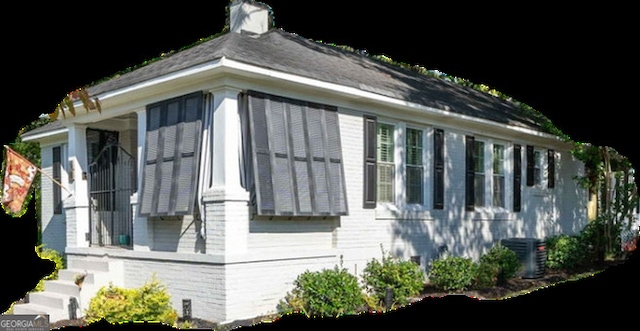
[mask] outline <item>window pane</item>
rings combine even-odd
[[[493,205],[497,207],[504,207],[505,193],[504,194],[505,188],[505,183],[504,176],[503,176],[497,175],[499,176],[494,176],[493,181]]]
[[[474,179],[474,183],[475,197],[474,195],[475,202],[475,206],[484,206],[485,196],[485,178],[484,174],[480,174],[476,173]]]
[[[478,174],[482,174],[485,172],[484,169],[484,142],[479,141],[475,141],[475,172]]]
[[[379,163],[377,168],[378,170],[378,189],[377,194],[379,202],[393,202],[394,170],[394,164],[381,164]]]
[[[422,131],[413,129],[407,129],[406,142],[406,161],[407,165],[422,165]]]
[[[423,170],[421,166],[418,167],[414,166],[407,166],[406,190],[407,203],[423,204]]]
[[[378,160],[384,162],[394,162],[394,148],[393,129],[393,125],[383,124],[378,124],[378,133],[377,131],[378,139]]]
[[[493,173],[496,174],[504,174],[504,146],[502,145],[494,145],[493,150]]]

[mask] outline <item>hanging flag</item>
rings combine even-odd
[[[2,199],[2,205],[13,214],[17,214],[22,210],[24,202],[28,193],[37,171],[39,170],[34,164],[7,146],[5,146],[6,151],[4,181]]]

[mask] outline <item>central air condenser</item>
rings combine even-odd
[[[534,238],[509,238],[507,239],[502,239],[501,244],[516,253],[517,256],[523,266],[522,274],[522,278],[538,278],[543,276],[545,272],[546,253],[546,249],[544,241]]]

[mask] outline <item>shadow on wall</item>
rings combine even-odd
[[[153,251],[179,252],[177,251],[200,253],[205,253],[205,241],[199,234],[201,230],[201,222],[190,217],[167,217],[163,218],[154,218],[152,222],[153,234]]]
[[[577,233],[582,229],[586,220],[586,209],[584,192],[577,183],[565,183],[572,175],[566,173],[579,169],[575,163],[568,164],[565,172],[557,183],[556,188],[543,194],[523,185],[522,212],[512,214],[513,219],[505,220],[488,220],[472,219],[477,213],[465,211],[464,200],[464,185],[464,180],[452,180],[452,178],[464,178],[463,167],[457,165],[464,164],[464,160],[457,160],[453,157],[446,157],[445,206],[444,210],[431,210],[432,220],[421,220],[399,219],[390,223],[391,231],[393,237],[391,251],[395,256],[404,257],[420,255],[427,271],[431,261],[440,256],[443,250],[447,250],[451,255],[469,257],[475,260],[500,240],[515,237],[532,237],[542,239],[560,233]],[[402,218],[396,213],[396,217]]]

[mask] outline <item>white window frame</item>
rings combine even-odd
[[[380,126],[391,126],[391,136],[393,140],[392,145],[393,151],[391,155],[393,158],[392,162],[386,161],[381,161],[379,155],[378,156],[376,161],[377,165],[376,181],[377,199],[377,204],[394,204],[398,201],[397,196],[398,192],[398,155],[395,155],[399,152],[397,147],[398,139],[398,128],[396,124],[378,120],[376,128],[376,135],[378,135],[378,130]],[[380,187],[381,182],[379,177],[380,171],[380,165],[390,166],[393,170],[391,187],[392,191],[391,196],[391,201],[381,200]],[[376,139],[377,143],[376,150],[377,154],[381,144],[380,139]]]
[[[406,175],[402,178],[403,184],[403,188],[405,195],[403,200],[406,205],[411,205],[424,206],[427,200],[427,191],[426,189],[427,183],[425,179],[427,174],[427,161],[428,157],[426,149],[426,133],[424,129],[412,126],[407,126],[405,129],[405,136],[403,142],[404,146],[403,150],[408,151],[408,147],[406,143],[406,138],[407,140],[409,130],[419,131],[421,137],[420,141],[421,145],[421,152],[420,165],[409,165],[407,160],[409,152],[405,152],[404,159],[404,165],[405,169],[404,173],[408,175],[408,168],[410,167],[421,168],[422,172],[422,183],[421,187],[422,193],[422,201],[415,203],[409,203],[407,193],[407,177]]]
[[[486,137],[479,137],[475,136],[475,142],[484,142],[484,200],[481,204],[475,201],[475,209],[476,214],[474,219],[478,219],[485,220],[489,219],[493,220],[502,219],[507,220],[512,218],[513,200],[506,198],[512,195],[513,191],[513,143],[498,139]],[[503,169],[504,191],[504,206],[494,206],[493,200],[494,196],[494,190],[493,186],[494,180],[493,158],[495,145],[499,145],[503,146],[503,160],[502,165]]]
[[[428,126],[409,124],[405,122],[378,119],[378,124],[390,125],[394,127],[394,194],[394,198],[392,202],[377,201],[376,208],[376,219],[420,220],[433,220],[430,210],[432,203],[431,198],[431,190],[433,189],[431,181],[430,166],[433,159],[429,156],[433,151],[433,147],[431,142],[433,138],[433,128]],[[407,203],[406,178],[406,138],[407,128],[414,130],[418,130],[422,132],[422,178],[423,182],[422,189],[422,203]]]
[[[506,189],[507,185],[506,178],[506,146],[501,143],[494,142],[492,145],[492,152],[491,150],[492,158],[492,181],[491,185],[492,189],[491,196],[491,206],[499,208],[506,208]],[[497,177],[502,177],[502,194],[501,199],[502,201],[502,205],[496,205],[496,189],[495,191]],[[496,173],[496,147],[499,146],[502,148],[502,157],[500,163],[501,172]]]

